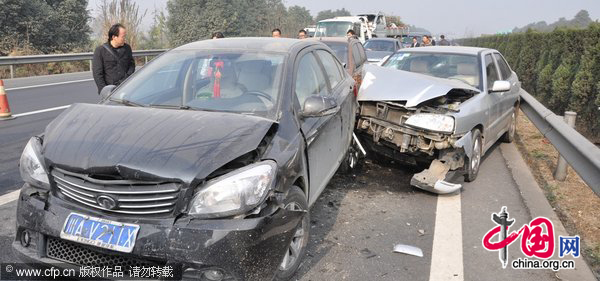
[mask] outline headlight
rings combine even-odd
[[[22,178],[25,182],[37,187],[49,188],[49,181],[48,174],[45,167],[42,163],[41,152],[41,143],[39,137],[32,137],[27,144],[21,156],[20,161],[20,173]]]
[[[199,187],[199,191],[195,195],[190,203],[189,214],[205,217],[220,217],[241,214],[251,210],[263,202],[273,184],[276,173],[276,163],[269,160],[247,166],[214,179],[208,182],[203,186]]]
[[[454,118],[446,115],[436,114],[421,113],[410,116],[404,124],[411,126],[433,131],[440,132],[452,133],[454,129],[455,123]]]

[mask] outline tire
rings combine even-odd
[[[294,236],[290,242],[286,253],[276,273],[274,280],[281,281],[289,280],[296,272],[306,252],[307,246],[309,239],[310,221],[308,205],[306,197],[303,191],[298,186],[292,186],[289,191],[284,203],[286,209],[290,208],[293,209],[300,208],[298,209],[307,211],[294,231]],[[295,257],[292,253],[291,247],[296,247],[296,252]],[[288,260],[293,257],[292,261]]]
[[[354,146],[355,145],[351,145],[346,153],[346,154],[338,170],[341,174],[349,174],[355,171],[359,170],[362,162],[358,151]]]
[[[472,133],[472,153],[471,158],[465,156],[465,168],[466,172],[464,178],[466,182],[471,182],[475,180],[477,176],[481,162],[482,154],[482,140],[481,131],[478,129],[473,129],[471,133]]]
[[[518,108],[516,106],[511,116],[511,120],[507,130],[503,135],[501,138],[501,141],[507,143],[511,143],[514,141],[516,130],[516,122],[517,112]]]

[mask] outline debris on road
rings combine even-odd
[[[423,254],[421,249],[414,246],[406,245],[402,244],[398,244],[394,246],[393,252],[402,253],[415,256],[422,257],[423,257]]]
[[[420,229],[418,230],[419,236],[423,236],[425,233],[426,232],[422,229]]]
[[[365,258],[368,259],[374,257],[378,256],[376,255],[378,254],[374,253],[367,248],[363,248],[365,249],[360,250],[360,254]]]

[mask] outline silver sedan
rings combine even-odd
[[[390,57],[381,66],[369,65],[365,70],[365,74],[358,98],[361,108],[356,130],[359,137],[372,153],[410,164],[426,164],[430,167],[412,177],[411,185],[436,193],[450,193],[462,188],[460,184],[454,183],[457,176],[464,176],[465,181],[473,181],[477,176],[482,156],[499,138],[510,143],[514,138],[521,86],[516,74],[498,51],[491,49],[464,47],[424,47],[401,50]]]

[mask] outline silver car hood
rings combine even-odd
[[[451,90],[456,89],[479,93],[478,89],[458,80],[453,80],[433,77],[421,74],[388,68],[375,65],[365,65],[363,80],[358,95],[358,101],[406,101],[405,107],[414,107],[423,102],[448,94]]]

